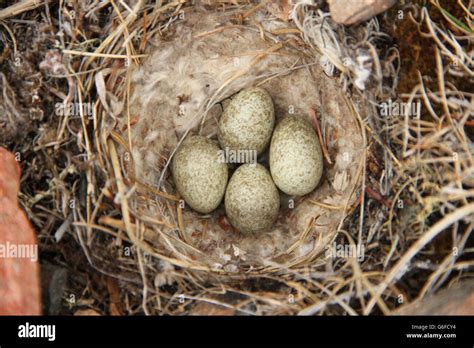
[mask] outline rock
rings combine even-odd
[[[0,147],[0,281],[0,315],[41,315],[41,309],[38,260],[38,250],[35,233],[26,216],[19,206],[17,197],[20,183],[20,168],[13,154]]]
[[[359,23],[369,19],[374,16],[387,10],[395,4],[396,0],[353,0],[349,1],[345,0],[329,0],[330,12],[333,20],[338,23],[346,25],[350,25]]]
[[[474,281],[465,281],[448,288],[444,289],[433,295],[431,295],[420,301],[416,301],[403,306],[394,313],[396,315],[454,315],[458,316],[463,315],[474,315]]]

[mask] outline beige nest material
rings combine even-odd
[[[233,273],[287,267],[307,262],[320,255],[356,202],[364,155],[364,148],[360,120],[339,86],[325,74],[317,64],[311,63],[309,52],[304,50],[302,42],[276,37],[270,33],[286,24],[278,20],[266,20],[261,12],[256,12],[245,25],[229,25],[239,12],[233,11],[217,13],[197,8],[185,14],[182,20],[176,23],[174,38],[150,40],[150,57],[131,74],[130,114],[138,120],[129,130],[134,178],[139,182],[171,194],[176,194],[173,182],[169,175],[169,164],[177,147],[188,134],[198,134],[216,139],[217,121],[228,98],[243,88],[254,85],[264,88],[272,97],[277,118],[294,114],[325,125],[321,130],[329,162],[325,172],[325,178],[316,190],[294,202],[290,197],[283,197],[281,214],[272,229],[260,234],[244,235],[222,225],[225,215],[223,208],[204,216],[163,199],[149,199],[139,191],[129,203],[139,215],[158,216],[167,225],[150,227],[145,239],[163,253],[177,251],[185,258],[202,267]],[[182,243],[173,246],[175,250],[162,250],[167,238],[182,238]],[[118,118],[118,129],[126,126],[126,114]]]
[[[46,32],[60,32],[55,48],[41,56],[41,72],[46,78],[33,85],[45,103],[58,102],[63,115],[44,122],[24,155],[34,159],[24,178],[42,177],[40,188],[23,185],[20,200],[39,233],[41,247],[59,249],[71,265],[79,263],[75,257],[83,257],[83,267],[105,276],[113,307],[110,313],[183,314],[390,314],[397,306],[413,300],[420,301],[444,286],[472,276],[472,247],[469,243],[474,224],[473,191],[472,92],[457,83],[473,77],[468,53],[472,37],[469,25],[450,16],[436,0],[430,8],[406,5],[407,19],[419,26],[419,32],[435,46],[436,69],[432,76],[417,76],[418,84],[410,94],[397,96],[396,87],[401,78],[400,56],[376,17],[348,28],[333,21],[323,1],[254,2],[235,0],[207,1],[100,1],[50,3],[26,1],[1,12],[1,16],[40,14],[46,29],[35,31],[34,44],[45,42]],[[186,136],[196,134],[217,140],[217,124],[224,109],[237,92],[252,85],[266,89],[274,101],[276,120],[289,115],[308,119],[317,132],[325,163],[322,181],[313,192],[297,199],[282,194],[280,213],[272,230],[247,236],[234,230],[227,220],[222,205],[206,216],[192,210],[179,198],[169,170],[173,156]],[[8,125],[1,141],[11,145],[27,129],[27,105],[11,79],[18,71],[27,76],[35,65],[23,64],[20,71],[12,64],[0,77],[2,124]],[[422,104],[418,118],[408,114],[381,116],[379,107],[388,100]],[[1,21],[14,54],[23,52],[16,27],[25,23]],[[85,284],[82,303],[101,313],[102,306]],[[457,29],[447,34],[444,26],[430,17],[434,11]],[[66,105],[74,103],[91,105],[75,114]],[[52,5],[59,15],[57,20],[51,14]],[[470,17],[461,3],[458,11]],[[38,113],[36,120],[43,120],[46,114]]]

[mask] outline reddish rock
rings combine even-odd
[[[385,11],[394,5],[397,1],[393,0],[350,0],[352,1],[344,0],[329,0],[331,17],[335,22],[346,25],[356,24],[369,19],[374,16]]]
[[[401,307],[393,314],[398,315],[445,315],[468,316],[474,315],[474,281],[464,281],[453,286],[442,290],[435,294],[431,295],[420,301],[416,301]]]
[[[4,149],[0,147],[0,315],[41,315],[38,256],[38,249],[35,234],[25,214],[19,206],[17,197],[20,183],[20,168],[14,156]]]

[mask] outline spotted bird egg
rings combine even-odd
[[[176,152],[173,159],[171,167],[173,177],[176,188],[179,193],[190,207],[196,211],[202,213],[208,213],[214,210],[220,203],[224,195],[228,179],[228,167],[226,163],[220,159],[220,149],[216,143],[206,137],[196,135],[187,137]]]
[[[274,108],[273,102],[270,95],[264,89],[257,87],[252,87],[243,90],[236,95],[225,109],[219,121],[218,128],[218,138],[222,148],[236,152],[241,150],[252,151],[256,151],[257,156],[261,154],[267,147],[270,141],[275,123]],[[239,162],[249,162],[249,160],[242,160]]]
[[[260,164],[242,164],[234,173],[229,181],[225,196],[225,208],[226,214],[231,224],[238,230],[243,233],[247,233],[258,232],[267,230],[272,226],[276,219],[279,211],[280,201],[278,190],[275,185],[268,170]]]
[[[285,193],[291,196],[301,196],[307,194],[316,188],[321,178],[323,169],[323,161],[321,149],[315,131],[310,123],[306,120],[300,117],[289,116],[282,119],[277,125],[273,134],[270,146],[269,155],[269,164],[272,177],[277,187]]]

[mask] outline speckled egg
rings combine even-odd
[[[189,136],[181,145],[174,155],[171,167],[173,177],[176,188],[179,193],[190,207],[196,211],[202,213],[208,213],[214,210],[220,203],[224,195],[228,179],[228,165],[222,161],[219,156],[220,149],[216,143],[204,136]]]
[[[270,174],[266,168],[259,164],[243,164],[235,171],[230,180],[225,195],[225,206],[226,214],[231,224],[238,230],[243,233],[261,232],[271,228],[277,217],[279,211],[280,201],[279,194]]]
[[[218,130],[218,138],[222,148],[236,151],[241,150],[255,150],[259,156],[267,147],[270,141],[275,122],[274,107],[271,97],[264,89],[257,87],[252,87],[243,90],[236,95],[225,109],[219,121]]]
[[[316,188],[321,178],[323,169],[323,160],[320,145],[315,131],[310,123],[301,117],[291,116],[283,118],[277,125],[270,144],[269,159],[270,169],[272,177],[277,187],[282,191],[291,196],[301,196],[307,194]]]

